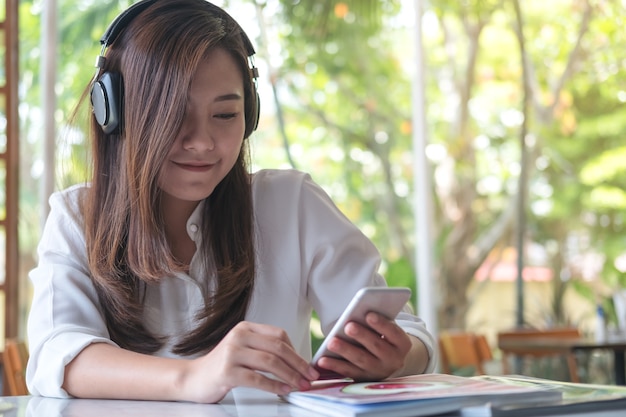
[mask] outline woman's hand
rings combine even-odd
[[[273,326],[248,322],[239,322],[212,351],[204,356],[188,362],[188,367],[182,377],[182,389],[189,394],[187,400],[196,402],[211,403],[220,401],[231,389],[239,386],[256,388],[278,394],[285,394],[295,389],[310,389],[310,381],[317,379],[320,374],[296,353],[285,331]]]
[[[345,326],[345,333],[357,342],[360,346],[354,344],[337,337],[330,341],[328,349],[344,358],[323,357],[317,362],[317,366],[357,380],[380,380],[401,374],[422,373],[428,361],[428,356],[424,344],[416,338],[410,336],[393,321],[371,311],[366,317],[366,322],[369,328],[352,321]]]

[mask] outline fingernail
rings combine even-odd
[[[307,374],[311,380],[316,380],[318,379],[320,375],[318,371],[314,368],[313,367],[309,367],[307,371]]]
[[[376,323],[379,322],[380,318],[380,317],[377,313],[373,312],[370,312],[369,314],[369,318],[372,322]]]
[[[310,389],[311,385],[311,384],[308,380],[302,379],[299,382],[299,389],[302,390],[306,390]]]

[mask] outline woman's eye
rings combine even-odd
[[[216,114],[215,117],[221,119],[231,119],[235,117],[236,117],[237,113],[219,113],[221,114]]]

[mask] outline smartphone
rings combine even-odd
[[[324,340],[311,361],[312,366],[316,366],[318,360],[323,356],[327,356],[340,358],[340,356],[328,350],[327,347],[328,342],[334,337],[339,337],[350,342],[357,343],[344,333],[344,328],[348,322],[353,321],[365,325],[365,317],[368,312],[376,312],[390,319],[395,318],[409,300],[411,295],[411,289],[404,287],[365,287],[358,291]],[[321,379],[326,379],[338,376],[334,374],[330,374],[325,370],[317,368],[322,374]]]

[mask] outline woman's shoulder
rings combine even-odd
[[[70,186],[60,191],[56,191],[50,195],[49,200],[50,204],[57,204],[61,202],[75,204],[77,204],[81,199],[88,187],[88,183],[79,183]]]
[[[60,215],[64,217],[64,213],[68,213],[75,219],[81,217],[81,202],[85,193],[88,188],[88,184],[84,183],[81,183],[70,186],[69,187],[51,194],[48,201],[49,203],[51,215]]]
[[[292,169],[263,169],[252,174],[252,192],[256,199],[261,198],[265,199],[270,198],[279,198],[283,196],[290,196],[292,199],[300,195],[306,189],[310,187],[317,187],[317,185],[308,173]]]
[[[310,176],[308,173],[292,169],[263,169],[252,174],[252,184],[253,188],[273,187],[300,186],[305,181],[310,180]]]
[[[80,259],[82,262],[86,262],[84,238],[83,232],[84,220],[82,209],[82,197],[89,186],[84,185],[75,185],[60,191],[54,192],[48,200],[50,209],[40,241],[39,246],[40,254],[49,251],[70,254],[76,260]]]
[[[308,173],[291,169],[266,169],[255,172],[252,176],[252,192],[256,213],[263,212],[270,210],[267,214],[279,215],[278,211],[282,212],[289,212],[301,205],[302,200],[311,194],[311,190],[317,187]]]

